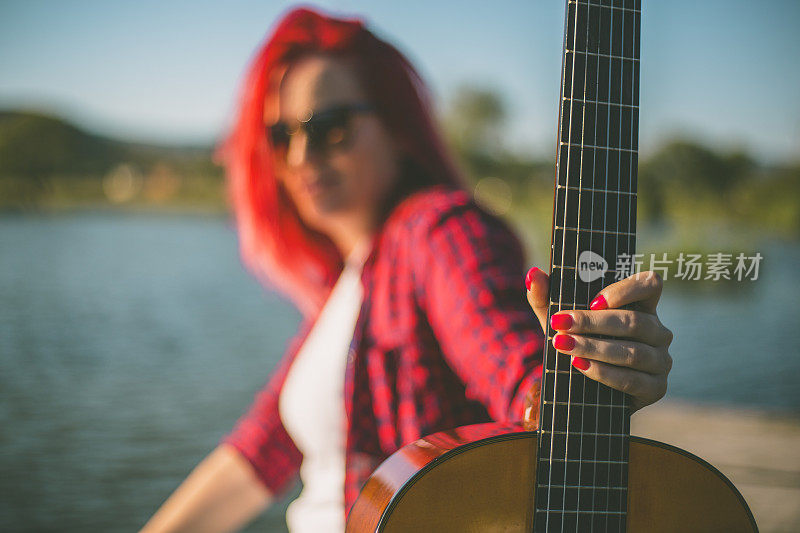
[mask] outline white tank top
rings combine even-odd
[[[368,243],[360,243],[348,257],[343,270],[311,331],[294,359],[280,394],[279,409],[282,422],[303,456],[300,472],[303,488],[298,498],[289,505],[286,514],[287,525],[292,533],[343,532],[345,523],[344,505],[345,451],[346,420],[343,391],[347,356],[364,294],[360,281],[362,267],[368,251]]]

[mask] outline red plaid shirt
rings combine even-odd
[[[381,461],[406,444],[428,434],[458,426],[490,421],[517,421],[522,418],[526,393],[540,377],[543,334],[524,296],[524,256],[518,240],[503,222],[478,208],[466,192],[437,186],[410,195],[397,206],[383,225],[362,273],[364,298],[348,357],[345,380],[346,444],[345,507],[349,510],[364,482]],[[274,495],[283,492],[298,472],[302,456],[282,425],[278,411],[279,394],[290,365],[316,319],[306,320],[276,371],[249,410],[223,442],[233,445],[251,462],[258,477]]]

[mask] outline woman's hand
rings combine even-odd
[[[558,351],[571,355],[573,366],[590,378],[631,395],[632,412],[653,403],[666,395],[667,377],[672,365],[668,349],[674,335],[658,319],[656,311],[663,284],[661,277],[653,271],[633,275],[602,289],[590,305],[590,310],[561,311],[551,317],[551,327],[558,332],[552,341]],[[542,271],[535,267],[528,274],[526,281],[528,286],[527,299],[546,333],[549,292],[549,277]],[[600,339],[602,335],[617,337],[616,339]],[[628,304],[629,309],[620,309]]]

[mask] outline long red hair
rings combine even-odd
[[[344,56],[353,59],[359,81],[384,124],[398,142],[403,157],[398,188],[386,206],[386,213],[407,193],[427,186],[445,183],[460,187],[461,179],[446,149],[433,119],[429,94],[421,78],[406,58],[394,47],[368,31],[359,19],[335,18],[307,8],[296,8],[284,15],[257,53],[246,73],[241,90],[239,105],[231,131],[217,153],[226,167],[229,193],[234,210],[243,261],[263,282],[278,289],[290,298],[306,316],[320,310],[326,295],[342,268],[342,257],[328,237],[306,226],[301,220],[293,203],[274,175],[270,143],[266,135],[263,121],[265,100],[275,69],[284,67],[304,55],[316,53]]]

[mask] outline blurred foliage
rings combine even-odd
[[[641,207],[655,221],[660,221],[664,218],[685,211],[693,211],[698,208],[710,207],[718,212],[720,207],[737,208],[732,202],[734,191],[743,184],[747,187],[754,185],[748,181],[756,176],[756,164],[747,154],[740,152],[721,154],[699,145],[685,140],[673,140],[641,163],[639,170],[640,189],[650,191],[643,195]]]
[[[640,160],[638,179],[638,219],[641,225],[665,229],[670,237],[659,239],[669,248],[688,245],[704,248],[746,234],[758,234],[757,239],[766,236],[800,238],[800,163],[779,167],[761,166],[742,150],[720,151],[687,139],[672,139],[647,157]],[[506,181],[513,192],[513,200],[508,215],[524,232],[528,227],[549,228],[551,223],[554,162],[538,160],[509,150],[499,135],[505,128],[506,111],[501,99],[488,89],[466,88],[457,92],[443,118],[448,138],[471,185],[479,188],[482,180],[500,178]],[[505,195],[495,203],[490,197],[485,200],[487,208],[498,211],[493,204],[506,204]],[[543,242],[528,243],[535,249],[544,250]],[[529,238],[548,239],[549,235]]]
[[[0,209],[52,209],[113,206],[136,208],[158,206],[219,211],[224,209],[224,190],[221,169],[212,163],[210,147],[181,147],[152,145],[114,140],[89,133],[59,118],[32,112],[0,111]]]
[[[102,173],[125,155],[119,144],[84,132],[66,122],[40,114],[28,113],[2,112],[0,116],[0,176],[22,175],[38,178],[42,178],[65,172],[81,175]]]
[[[58,118],[37,113],[0,111],[0,209],[48,209],[107,206],[129,208],[180,208],[222,211],[226,207],[222,170],[212,163],[212,147],[170,147],[123,142],[88,133]],[[714,243],[722,233],[758,232],[762,235],[800,238],[800,163],[773,167],[761,165],[741,150],[723,152],[686,139],[675,139],[640,161],[638,208],[640,227],[666,228],[694,246],[701,234]],[[533,228],[534,239],[550,239],[542,229],[551,227],[554,162],[509,149],[505,135],[508,110],[502,98],[489,88],[463,87],[454,94],[443,116],[443,129],[470,183],[485,206],[511,218],[523,230]],[[533,247],[543,249],[541,241]]]
[[[463,86],[456,91],[445,124],[446,134],[452,146],[464,157],[477,159],[478,163],[482,158],[491,158],[493,154],[499,151],[503,145],[502,130],[507,117],[505,104],[498,94],[492,90],[475,88],[470,86]]]

